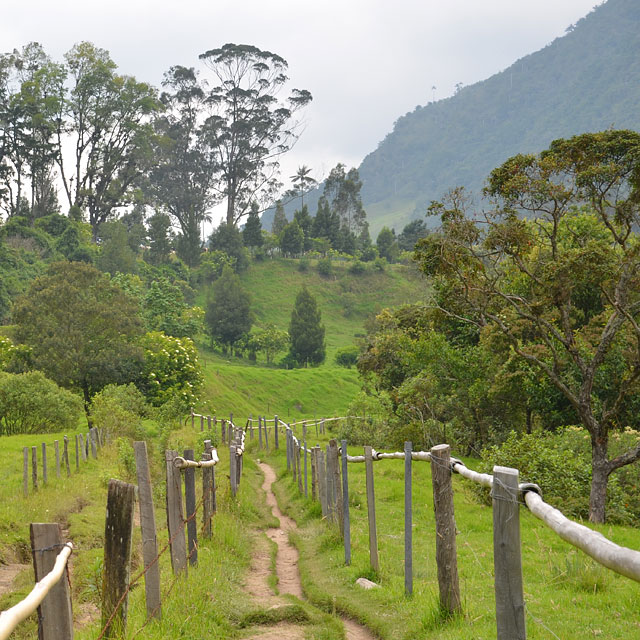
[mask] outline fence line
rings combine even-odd
[[[35,612],[45,598],[64,575],[67,565],[68,559],[73,549],[72,542],[66,542],[57,557],[53,569],[35,585],[31,592],[26,598],[9,609],[0,613],[0,640],[6,640],[19,623]]]

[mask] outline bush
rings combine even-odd
[[[351,346],[340,349],[336,352],[335,359],[336,364],[343,367],[350,368],[356,365],[359,354],[359,349],[356,345]]]
[[[75,427],[83,411],[83,404],[80,398],[69,391],[61,388],[54,381],[48,380],[40,370],[21,374],[0,373],[0,434],[5,435],[21,433],[43,433]]]
[[[330,258],[326,257],[318,260],[317,265],[317,269],[319,274],[325,277],[330,277],[333,271],[332,268],[332,263]]]
[[[392,414],[392,403],[386,394],[381,394],[377,396],[369,395],[364,392],[360,392],[349,406],[347,413],[350,417],[345,421],[340,422],[341,427],[337,439],[346,439],[349,445],[367,445],[380,449],[390,445],[393,437],[392,429],[388,419]]]
[[[540,431],[529,434],[519,434],[512,432],[503,444],[485,449],[482,454],[482,470],[490,474],[495,464],[519,469],[521,482],[532,482],[540,486],[544,500],[559,509],[569,517],[588,518],[591,477],[590,435],[581,427],[569,426],[552,433]],[[627,474],[611,474],[608,485],[606,514],[608,522],[627,524],[640,521],[640,506],[637,496],[638,471],[634,468],[626,468]],[[619,444],[626,439],[626,446],[638,441],[640,433],[628,429],[624,432],[613,434],[613,442]],[[487,491],[477,486],[477,494],[485,501],[489,500]]]
[[[366,265],[360,260],[354,260],[348,269],[349,273],[355,275],[360,275],[366,273]]]
[[[297,267],[299,272],[307,272],[309,268],[309,262],[308,258],[307,258],[303,256],[303,257],[299,259]]]
[[[379,257],[374,260],[374,269],[375,269],[380,272],[384,272],[386,268],[387,264],[387,262],[385,258]]]
[[[142,432],[142,418],[148,414],[149,408],[142,393],[132,384],[126,385],[109,385],[93,397],[91,411],[94,425],[116,435],[138,438]]]

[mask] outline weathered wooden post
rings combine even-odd
[[[300,494],[304,493],[303,492],[303,483],[301,471],[301,446],[299,442],[296,447],[296,455],[297,477],[298,489]]]
[[[262,450],[263,446],[262,441],[262,429],[261,416],[258,416],[258,428],[259,446],[259,450]]]
[[[191,426],[193,430],[195,427],[195,416],[192,408],[191,413]]]
[[[200,417],[200,431],[203,432],[204,430],[204,415],[201,414]]]
[[[318,446],[317,458],[318,490],[318,495],[321,507],[323,517],[327,517],[327,484],[325,466],[325,452]]]
[[[213,485],[213,479],[214,467],[203,467],[202,472],[203,506],[203,537],[210,538],[212,533],[211,526],[211,522],[213,511],[213,502],[214,498]],[[202,457],[203,461],[208,461],[212,459],[212,445],[211,440],[204,440],[204,452]]]
[[[184,469],[185,495],[185,502],[187,522],[188,552],[189,563],[193,566],[197,565],[197,526],[195,513],[196,509],[195,470],[192,466]],[[195,460],[193,449],[184,449],[184,460]]]
[[[28,496],[28,490],[29,468],[29,447],[23,447],[23,496],[26,497]]]
[[[67,565],[64,575],[51,589],[38,608],[38,639],[43,640],[73,640],[73,624],[72,607]],[[30,528],[30,535],[35,577],[36,582],[42,580],[53,568],[63,543],[59,524],[31,523]]]
[[[177,452],[169,449],[165,452],[166,472],[166,498],[168,533],[170,544],[171,559],[173,571],[176,575],[182,571],[187,569],[186,546],[185,540],[182,501],[182,481],[180,471],[175,468],[174,461],[177,456]]]
[[[280,449],[279,448],[279,444],[278,423],[278,417],[276,414],[274,417],[274,445],[276,450]]]
[[[335,498],[335,509],[336,521],[338,524],[340,533],[342,536],[344,532],[343,511],[343,503],[342,488],[340,476],[340,466],[339,461],[340,455],[338,449],[337,441],[333,438],[330,442],[330,450],[332,458],[332,471],[334,476],[333,483],[333,487]]]
[[[493,472],[492,503],[493,510],[494,562],[497,632],[497,640],[526,640],[526,634],[522,571],[519,513],[519,472],[515,469],[495,465]]]
[[[335,474],[333,469],[334,465],[334,457],[330,445],[327,443],[325,453],[325,470],[326,492],[326,517],[332,522],[336,522],[336,516],[335,512],[336,506],[336,499],[334,483],[335,478]]]
[[[343,508],[343,531],[345,558],[345,565],[351,565],[351,550],[350,527],[349,497],[348,480],[347,442],[344,438],[341,442],[342,476]]]
[[[68,478],[71,474],[70,467],[68,446],[69,442],[68,437],[64,434],[63,441],[63,458]]]
[[[269,450],[269,442],[267,426],[267,422],[266,418],[263,418],[264,433],[265,441],[265,447],[268,452]]]
[[[287,472],[290,472],[291,468],[291,446],[292,442],[291,437],[291,433],[288,425],[285,431],[286,445],[286,454]]]
[[[112,478],[109,483],[105,529],[102,593],[102,625],[106,628],[104,638],[118,638],[124,636],[127,622],[128,598],[126,593],[129,586],[131,553],[136,486]]]
[[[54,444],[54,448],[56,467],[56,477],[59,479],[61,475],[60,470],[60,456],[59,441],[55,439]],[[82,434],[80,434],[80,437],[82,437]]]
[[[405,593],[411,596],[413,588],[413,578],[412,529],[413,525],[412,518],[412,442],[405,442],[404,446],[405,462]]]
[[[48,479],[47,456],[46,443],[43,442],[41,446],[42,448],[42,467],[43,471],[42,474],[43,486],[46,486]]]
[[[235,498],[237,491],[237,479],[236,475],[237,473],[236,452],[236,448],[235,444],[230,444],[230,477],[231,495]]]
[[[145,588],[147,616],[161,618],[161,611],[160,580],[159,565],[156,559],[157,555],[157,538],[154,508],[146,442],[137,440],[133,445],[136,463],[142,544],[143,561],[145,569]]]
[[[85,450],[86,458],[88,461],[90,450],[90,439],[91,435],[90,431],[88,431],[85,437]]]
[[[365,462],[366,484],[367,503],[368,515],[369,542],[370,562],[371,568],[378,573],[380,569],[379,562],[375,505],[375,496],[373,466],[372,449],[369,445],[364,447]]]
[[[431,466],[436,526],[436,557],[439,587],[440,607],[443,612],[456,613],[461,611],[461,604],[457,564],[456,535],[456,526],[455,521],[449,445],[442,444],[431,448]]]
[[[79,472],[80,468],[80,451],[79,438],[79,434],[75,434],[75,453],[76,471]]]
[[[304,455],[304,493],[305,497],[308,497],[308,464],[307,460],[308,456],[306,436],[303,441]]]
[[[91,452],[92,457],[95,459],[97,458],[96,437],[95,430],[93,427],[89,432],[90,436]]]
[[[212,425],[212,419],[210,415],[208,415],[207,418],[207,424],[208,432],[211,433]]]
[[[311,450],[311,492],[312,500],[317,500],[317,448],[315,445]]]
[[[33,445],[31,449],[32,455],[32,481],[33,491],[37,490],[38,486],[38,481],[37,458],[37,447]]]

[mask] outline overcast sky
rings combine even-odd
[[[311,167],[315,177],[321,178],[338,162],[356,166],[392,128],[395,119],[417,106],[452,95],[456,83],[473,84],[507,67],[518,58],[544,47],[592,9],[596,0],[326,0],[316,3],[288,0],[33,0],[3,3],[0,37],[3,52],[18,48],[30,41],[39,41],[56,60],[78,41],[88,40],[109,51],[122,72],[159,86],[164,71],[174,64],[199,67],[198,54],[228,42],[251,44],[278,54],[288,61],[292,87],[308,89],[315,98],[305,113],[306,128],[297,146],[282,163],[285,178],[303,163]]]

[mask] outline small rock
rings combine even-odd
[[[356,584],[366,590],[367,590],[375,588],[379,588],[380,585],[377,584],[365,578],[361,577],[356,580]]]

